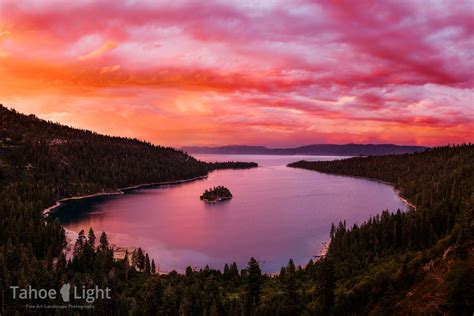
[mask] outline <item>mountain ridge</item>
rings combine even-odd
[[[359,144],[349,143],[347,144],[312,144],[303,146],[288,148],[271,148],[263,146],[236,145],[218,146],[214,147],[208,146],[187,146],[181,147],[181,150],[191,154],[245,154],[256,155],[260,154],[275,155],[316,155],[353,156],[375,156],[395,154],[400,154],[422,152],[431,148],[424,146],[413,146],[390,144]]]

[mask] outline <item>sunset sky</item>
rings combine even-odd
[[[0,0],[0,103],[24,113],[33,113],[42,118],[107,134],[135,137],[166,146],[248,144],[286,147],[314,143],[387,143],[433,145],[474,141],[474,0],[436,1],[362,1],[248,1],[244,0],[202,1],[28,1]]]

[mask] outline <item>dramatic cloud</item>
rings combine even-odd
[[[7,1],[0,2],[0,102],[21,111],[59,122],[104,133],[142,138],[157,143],[176,146],[198,144],[257,144],[285,146],[324,142],[386,142],[433,145],[474,141],[474,5],[473,1],[354,1],[344,0],[322,1],[180,1],[170,4],[159,1],[100,1],[96,2],[30,1]]]

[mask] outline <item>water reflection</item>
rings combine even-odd
[[[76,232],[91,227],[96,231],[106,231],[112,243],[122,246],[139,246],[145,249],[158,263],[162,271],[178,270],[183,272],[187,265],[199,267],[208,266],[222,269],[225,263],[236,262],[243,268],[250,257],[254,256],[260,260],[263,270],[267,272],[276,272],[292,258],[298,264],[304,264],[314,255],[318,253],[321,243],[327,240],[331,223],[345,219],[349,224],[363,221],[385,209],[394,210],[399,209],[405,210],[406,206],[398,197],[392,187],[372,181],[347,177],[335,176],[285,167],[287,163],[303,159],[335,159],[331,157],[212,155],[198,157],[208,161],[226,160],[257,161],[262,167],[248,170],[222,170],[211,173],[207,179],[173,186],[136,190],[123,195],[99,197],[85,201],[74,201],[65,205],[56,214],[67,228]],[[206,188],[223,185],[229,188],[234,196],[232,200],[216,204],[206,204],[198,198]]]

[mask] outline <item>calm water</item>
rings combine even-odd
[[[348,224],[362,222],[385,209],[394,211],[398,209],[406,210],[407,206],[399,199],[392,187],[376,182],[354,178],[330,175],[286,167],[287,163],[303,159],[310,160],[331,160],[339,157],[238,155],[197,155],[197,158],[208,161],[256,161],[261,167],[248,170],[225,170],[212,172],[207,179],[178,185],[136,190],[126,194],[64,204],[56,213],[65,227],[75,232],[93,227],[96,232],[107,231],[110,242],[116,245],[142,247],[155,259],[161,271],[167,272],[173,270],[184,271],[187,266],[222,268],[226,262],[236,262],[242,269],[253,255],[258,259],[264,272],[276,272],[292,258],[298,264],[305,264],[314,255],[318,255],[323,242],[327,241],[331,223],[346,219]],[[216,204],[207,204],[198,199],[205,189],[217,185],[223,185],[229,188],[234,196],[232,200]]]

